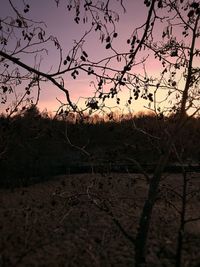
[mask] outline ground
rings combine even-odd
[[[96,174],[78,174],[63,176],[58,176],[46,182],[26,187],[11,189],[0,189],[0,266],[4,267],[21,266],[71,266],[90,266],[115,267],[134,266],[134,246],[124,235],[113,218],[117,220],[130,236],[135,237],[140,213],[147,194],[148,185],[141,175],[128,173],[122,174]],[[182,176],[178,174],[164,174],[153,214],[148,244],[148,266],[174,266],[174,261],[178,228],[180,220],[179,210],[181,206],[180,198],[177,193],[181,193],[182,185]],[[200,266],[200,219],[186,224],[184,240],[183,266]],[[190,180],[188,189],[190,200],[187,207],[187,219],[200,216],[200,175],[193,173],[188,176]]]

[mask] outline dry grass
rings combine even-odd
[[[101,210],[92,202],[94,201],[102,207],[106,206],[113,214],[130,235],[134,237],[136,232],[140,213],[147,192],[148,186],[139,174],[109,174],[103,175],[95,174],[76,174],[78,175],[59,176],[49,182],[38,184],[25,188],[17,188],[12,191],[6,190],[0,190],[0,266],[93,266],[134,266],[134,246],[124,236],[107,212]],[[180,175],[170,175],[162,181],[161,188],[154,211],[149,239],[148,258],[148,266],[173,266],[173,259],[175,250],[179,217],[178,213],[172,206],[180,207],[180,202],[177,196],[167,190],[169,186],[180,192],[182,179]],[[200,221],[189,223],[186,227],[184,251],[184,266],[200,266]],[[190,190],[198,190],[197,194],[192,199],[188,207],[188,216],[193,217],[200,215],[199,193],[200,189],[200,181],[198,174],[192,174]]]

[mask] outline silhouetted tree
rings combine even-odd
[[[7,16],[1,19],[1,39],[0,52],[1,72],[0,76],[2,104],[6,103],[8,94],[16,91],[16,87],[26,82],[24,93],[21,97],[17,97],[13,108],[8,112],[11,116],[21,105],[26,106],[27,101],[32,104],[31,91],[37,87],[36,105],[39,99],[40,91],[40,84],[44,81],[50,81],[66,95],[66,103],[62,103],[58,113],[67,115],[71,111],[80,113],[87,109],[91,112],[103,109],[110,98],[116,99],[116,104],[120,104],[119,92],[128,89],[129,93],[127,103],[129,105],[140,98],[148,101],[148,108],[156,113],[158,120],[162,120],[164,115],[174,114],[174,126],[171,131],[166,133],[166,143],[162,150],[160,158],[152,176],[149,175],[149,189],[140,218],[138,231],[134,242],[135,248],[135,266],[144,266],[146,259],[146,252],[149,229],[153,210],[163,172],[169,160],[174,142],[180,137],[182,130],[191,117],[199,114],[200,108],[199,104],[200,96],[199,92],[200,72],[198,61],[200,54],[199,42],[200,32],[199,20],[200,16],[200,1],[186,0],[175,1],[171,0],[145,0],[144,4],[148,11],[144,24],[133,30],[131,36],[128,36],[126,41],[129,46],[128,50],[122,52],[115,48],[114,40],[119,37],[116,24],[119,19],[118,13],[110,8],[111,1],[69,1],[68,8],[69,12],[75,11],[75,23],[85,23],[89,17],[91,22],[87,31],[74,45],[68,53],[64,54],[61,46],[56,37],[51,36],[47,37],[43,25],[27,18],[26,13],[31,12],[30,6],[25,4],[23,13],[18,9],[13,2],[9,0],[10,6],[14,13],[12,17]],[[88,99],[84,108],[80,108],[71,100],[69,92],[65,84],[65,77],[68,72],[75,80],[80,72],[84,72],[94,78],[95,94]],[[60,55],[59,62],[56,72],[44,72],[38,62],[33,65],[24,64],[22,52],[29,56],[29,49],[33,49],[31,56],[35,56],[44,50],[47,42],[53,42]],[[99,32],[100,38],[109,54],[97,62],[90,59],[90,55],[84,49],[85,37],[93,31]],[[161,72],[155,77],[148,75],[148,57],[160,66]],[[144,76],[133,71],[138,64],[144,64]],[[17,41],[15,48],[10,48],[10,43],[13,38]],[[120,0],[120,7],[124,10],[125,3]],[[59,5],[61,1],[57,0],[55,4]],[[119,1],[112,0],[115,4]]]

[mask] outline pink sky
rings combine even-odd
[[[61,1],[61,5],[56,9],[52,2],[52,0],[47,10],[45,5],[41,6],[39,12],[37,12],[37,4],[34,11],[37,15],[38,21],[42,16],[42,14],[46,14],[45,20],[48,26],[49,32],[56,35],[67,52],[72,47],[74,39],[78,40],[82,36],[89,25],[84,26],[83,24],[77,25],[73,20],[73,14],[67,12],[64,4]],[[113,44],[119,51],[123,52],[125,47],[127,51],[131,48],[127,44],[127,40],[132,33],[133,30],[144,23],[148,10],[142,2],[138,1],[126,1],[125,5],[126,7],[126,13],[124,13],[122,9],[119,8],[119,2],[115,1],[117,5],[117,11],[119,11],[120,17],[120,21],[116,24],[117,28],[118,36]],[[75,102],[81,97],[88,97],[93,95],[94,89],[90,84],[92,78],[87,76],[81,73],[75,81],[69,77],[65,79],[66,87],[70,91],[71,97]],[[42,109],[46,107],[51,110],[56,110],[59,104],[55,97],[55,96],[64,102],[65,101],[65,97],[62,92],[58,92],[57,88],[53,88],[49,83],[44,89],[41,95],[39,106]],[[105,44],[100,44],[98,33],[93,32],[86,40],[85,49],[91,58],[97,61],[110,52],[105,50]],[[133,110],[140,110],[146,103],[141,100],[134,103]],[[152,74],[160,68],[160,65],[152,61],[149,65]],[[56,63],[56,55],[51,55],[52,67],[55,61]],[[124,98],[123,106],[127,100],[126,93],[120,97]],[[139,66],[136,71],[143,71],[142,66]],[[112,8],[116,9],[115,4]]]
[[[66,5],[63,1],[57,9],[52,0],[49,0],[49,5],[42,5],[38,11],[38,4],[35,4],[33,12],[37,15],[36,19],[40,20],[44,13],[45,15],[44,21],[47,23],[49,32],[57,36],[62,45],[66,49],[66,53],[73,45],[73,41],[74,39],[78,40],[84,33],[90,25],[76,24],[73,19],[73,13],[67,12]],[[119,8],[119,2],[115,1],[113,8],[116,9],[116,5],[118,6],[117,11],[120,11],[120,20],[117,24],[118,33],[118,37],[113,45],[123,52],[124,47],[130,48],[126,43],[127,39],[131,34],[133,29],[143,23],[148,10],[145,6],[137,1],[127,1],[126,6],[127,12],[124,14],[122,9]],[[81,97],[93,96],[94,88],[89,84],[92,78],[82,73],[75,81],[69,76],[65,79],[66,87],[70,91],[71,97],[75,102]],[[42,109],[47,107],[47,109],[56,110],[59,104],[55,97],[55,96],[64,101],[65,99],[62,92],[58,92],[57,88],[54,88],[49,84],[44,90],[41,95],[39,106]],[[85,49],[91,58],[98,61],[103,56],[110,52],[105,50],[105,44],[101,44],[99,40],[99,34],[93,32],[86,40]],[[51,55],[52,66],[57,61],[55,53]]]
[[[74,12],[68,12],[66,6],[66,1],[61,1],[59,6],[57,8],[54,0],[48,0],[42,1],[37,0],[31,1],[30,0],[25,2],[30,5],[30,11],[27,16],[37,21],[44,21],[47,26],[46,30],[48,34],[56,35],[63,49],[63,54],[67,55],[70,49],[72,48],[74,40],[79,40],[88,28],[89,27],[89,23],[85,25],[81,23],[79,25],[74,22]],[[116,23],[118,36],[111,45],[119,51],[129,51],[130,48],[126,42],[135,28],[143,24],[145,21],[148,9],[144,4],[143,1],[123,1],[126,8],[126,13],[123,13],[123,8],[120,9],[120,1],[112,0],[112,8],[118,10],[120,17],[120,22]],[[70,74],[65,76],[64,80],[66,88],[70,91],[71,98],[75,103],[81,97],[88,97],[93,95],[95,89],[90,84],[92,77],[81,73],[75,81],[71,78]],[[40,97],[39,108],[42,110],[46,108],[50,111],[55,111],[59,106],[59,102],[55,99],[57,98],[64,102],[65,98],[62,92],[61,92],[54,86],[50,82],[41,84],[42,89]],[[97,61],[111,52],[105,49],[105,43],[101,44],[98,33],[92,32],[86,39],[84,50],[88,53],[90,58]],[[48,55],[42,54],[43,59],[40,68],[41,71],[55,71],[59,61],[59,54],[53,46],[47,46],[49,51]],[[161,64],[150,55],[148,62],[147,60],[146,69],[149,76],[161,73]],[[142,109],[146,102],[140,100],[132,103],[131,110],[138,110]],[[10,12],[9,9],[8,0],[5,0],[5,3],[0,12],[1,17]],[[158,40],[161,38],[163,25],[161,23],[156,29],[156,35]],[[133,68],[132,72],[144,74],[144,70],[142,65]],[[33,65],[33,58],[25,57],[22,59],[28,64]],[[127,92],[125,92],[121,96],[125,104],[127,98]],[[140,56],[140,59],[148,53],[145,53]]]

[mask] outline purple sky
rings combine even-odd
[[[35,1],[31,4],[35,20],[42,20],[46,22],[49,33],[56,35],[66,53],[71,49],[74,40],[79,40],[89,27],[89,24],[76,24],[74,21],[74,16],[73,12],[69,13],[67,10],[66,5],[63,0],[57,9],[53,0],[49,0],[45,1]],[[133,29],[143,23],[148,10],[140,1],[125,1],[126,11],[125,15],[117,0],[112,8],[119,10],[120,20],[117,24],[118,37],[114,44],[119,50],[123,51],[124,47],[127,46],[127,50],[129,48],[126,43],[127,39],[131,34]],[[74,81],[70,76],[65,80],[67,89],[69,89],[73,100],[76,101],[79,97],[92,96],[94,89],[90,84],[91,78],[86,75],[82,74]],[[100,43],[99,38],[99,34],[93,32],[86,38],[85,49],[91,58],[98,60],[102,58],[102,55],[106,55],[105,52],[108,53],[105,49],[105,45]],[[49,88],[44,90],[41,96],[39,106],[42,110],[45,106],[48,109],[54,110],[59,106],[55,96],[64,101],[64,97],[62,92],[58,92],[57,88],[52,87],[50,92]],[[58,55],[53,54],[49,57],[53,66],[57,60]],[[42,3],[41,5],[37,2]]]
[[[57,8],[54,0],[44,0],[46,1],[37,0],[32,1],[25,1],[25,3],[30,5],[30,11],[27,16],[36,21],[43,21],[47,25],[46,32],[57,37],[63,49],[63,54],[68,53],[73,46],[74,40],[79,40],[89,27],[89,23],[85,25],[81,23],[77,25],[74,21],[74,11],[68,13],[66,1],[61,1]],[[112,8],[118,10],[120,17],[120,21],[116,24],[117,26],[118,37],[113,44],[120,51],[124,51],[124,47],[129,48],[126,42],[128,37],[130,36],[134,28],[143,24],[148,10],[141,1],[123,1],[126,8],[126,13],[124,13],[119,3],[121,1],[112,1]],[[82,74],[74,81],[69,74],[65,79],[65,86],[70,92],[72,100],[76,102],[79,97],[92,96],[94,89],[90,85],[91,77]],[[40,98],[39,107],[41,110],[45,108],[55,111],[59,105],[56,97],[64,101],[64,97],[63,93],[49,83],[47,83],[42,85],[42,90]],[[84,47],[91,59],[98,60],[109,51],[105,51],[105,44],[102,45],[99,40],[99,34],[92,32],[87,38]],[[53,47],[48,46],[49,54],[47,55],[44,54],[41,64],[40,70],[44,71],[55,70],[58,65],[59,55]],[[1,6],[0,15],[2,18],[5,14],[12,15],[8,0],[5,0],[3,6]],[[33,65],[33,57],[24,57],[23,60],[28,64]],[[23,1],[18,1],[17,6],[15,0],[13,2],[19,10],[24,8]]]
[[[67,55],[69,51],[73,46],[74,40],[78,41],[89,27],[91,23],[85,24],[81,23],[77,25],[74,21],[74,11],[68,12],[67,7],[67,1],[61,1],[57,8],[54,0],[37,0],[31,1],[25,1],[25,3],[30,5],[30,11],[27,16],[36,21],[43,21],[47,24],[46,33],[57,37],[63,49],[63,56]],[[127,40],[130,36],[135,28],[142,25],[145,21],[147,15],[148,9],[141,0],[134,1],[124,0],[124,5],[126,9],[126,13],[124,13],[122,8],[120,8],[120,1],[113,0],[111,7],[119,13],[120,17],[120,21],[116,24],[118,36],[111,45],[119,51],[129,51],[130,48],[127,44]],[[70,74],[65,76],[65,87],[70,91],[71,99],[75,102],[81,97],[93,96],[94,88],[90,84],[92,77],[81,73],[75,81],[71,78]],[[54,111],[59,107],[59,102],[55,99],[57,98],[64,102],[65,98],[62,92],[59,91],[56,87],[49,83],[43,83],[40,98],[39,107],[42,111],[45,107],[50,111]],[[105,49],[105,43],[101,44],[99,40],[99,33],[93,32],[85,39],[84,50],[88,53],[90,58],[97,61],[111,52]],[[46,47],[48,50],[48,56],[43,52],[40,70],[43,71],[48,71],[52,72],[56,70],[59,62],[59,53],[51,44]],[[145,66],[149,76],[162,72],[159,62],[154,60],[151,54]],[[12,15],[10,12],[9,2],[8,0],[4,0],[4,4],[1,6],[0,13],[0,17],[5,17],[5,14]],[[141,110],[146,103],[141,100],[139,100],[131,106],[131,110]],[[161,22],[155,29],[158,40],[161,38],[163,26]],[[33,65],[34,61],[34,57],[25,56],[22,60],[28,64]],[[142,65],[134,68],[132,72],[144,74],[144,70]],[[23,1],[13,1],[14,5],[17,2],[17,7],[23,11]],[[127,99],[126,92],[121,97],[125,104]],[[148,54],[143,53],[138,60],[140,60]]]

